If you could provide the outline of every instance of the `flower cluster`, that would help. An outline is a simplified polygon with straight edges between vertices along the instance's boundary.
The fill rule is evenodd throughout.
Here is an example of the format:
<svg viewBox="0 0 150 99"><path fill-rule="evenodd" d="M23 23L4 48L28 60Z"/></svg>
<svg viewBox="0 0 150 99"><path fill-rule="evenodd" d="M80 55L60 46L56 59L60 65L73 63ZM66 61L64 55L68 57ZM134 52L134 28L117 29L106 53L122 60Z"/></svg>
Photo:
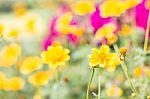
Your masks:
<svg viewBox="0 0 150 99"><path fill-rule="evenodd" d="M89 64L91 68L99 67L103 67L111 71L114 71L119 64L121 64L121 62L119 58L119 55L115 53L111 53L109 48L110 47L106 45L102 45L100 48L100 49L93 48L92 50L92 54L90 55L89 56Z"/></svg>

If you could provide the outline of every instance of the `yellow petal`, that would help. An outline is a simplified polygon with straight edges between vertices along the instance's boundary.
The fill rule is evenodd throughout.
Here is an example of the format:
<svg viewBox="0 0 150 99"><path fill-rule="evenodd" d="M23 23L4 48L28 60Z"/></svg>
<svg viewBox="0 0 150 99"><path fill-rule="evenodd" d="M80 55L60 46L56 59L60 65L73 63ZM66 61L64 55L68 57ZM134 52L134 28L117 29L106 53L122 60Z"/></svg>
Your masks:
<svg viewBox="0 0 150 99"><path fill-rule="evenodd" d="M31 84L35 86L42 86L48 84L49 78L50 78L49 73L48 71L37 71L39 72L34 73L36 74L30 75L28 79Z"/></svg>
<svg viewBox="0 0 150 99"><path fill-rule="evenodd" d="M42 67L42 62L40 58L36 56L31 56L33 57L29 57L25 58L20 66L20 71L25 74L28 74L34 71L35 70L36 70Z"/></svg>
<svg viewBox="0 0 150 99"><path fill-rule="evenodd" d="M101 53L109 53L110 51L109 46L105 45L102 45L100 48Z"/></svg>
<svg viewBox="0 0 150 99"><path fill-rule="evenodd" d="M79 15L83 15L94 12L95 11L95 7L94 2L90 1L79 1L71 7L73 8L72 9L75 14Z"/></svg>

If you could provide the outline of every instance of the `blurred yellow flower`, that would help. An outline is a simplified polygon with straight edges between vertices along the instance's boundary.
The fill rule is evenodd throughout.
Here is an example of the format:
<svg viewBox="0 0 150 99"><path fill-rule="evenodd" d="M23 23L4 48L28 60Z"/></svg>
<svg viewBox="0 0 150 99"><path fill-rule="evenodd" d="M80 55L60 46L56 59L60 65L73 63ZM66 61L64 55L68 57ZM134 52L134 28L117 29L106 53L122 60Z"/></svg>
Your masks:
<svg viewBox="0 0 150 99"><path fill-rule="evenodd" d="M40 16L37 14L33 12L32 13L28 13L23 16L19 18L21 22L21 26L22 24L21 28L21 32L23 36L33 36L40 35L44 32L42 31L45 31L45 25L41 17L42 16Z"/></svg>
<svg viewBox="0 0 150 99"><path fill-rule="evenodd" d="M7 37L10 37L15 38L19 36L20 31L16 28L17 29L13 28L15 29L12 29L8 32Z"/></svg>
<svg viewBox="0 0 150 99"><path fill-rule="evenodd" d="M24 80L22 78L18 77L14 77L7 79L7 81L5 83L4 89L7 90L11 91L15 91L23 89L24 85Z"/></svg>
<svg viewBox="0 0 150 99"><path fill-rule="evenodd" d="M100 4L99 10L100 8L101 13L100 13L102 17L106 18L107 17L116 16L117 17L124 13L125 11L132 8L136 6L142 2L142 0L131 0L133 1L129 0L106 0L108 1L104 1L104 2L101 6Z"/></svg>
<svg viewBox="0 0 150 99"><path fill-rule="evenodd" d="M4 36L3 35L4 27L4 25L0 23L0 37Z"/></svg>
<svg viewBox="0 0 150 99"><path fill-rule="evenodd" d="M34 74L29 76L28 81L33 85L39 87L37 86L42 86L48 84L48 82L50 78L49 71L39 71Z"/></svg>
<svg viewBox="0 0 150 99"><path fill-rule="evenodd" d="M126 10L126 5L122 4L125 2L121 0L107 0L105 1L104 2L104 3L100 5L99 10L100 8L101 13L100 13L103 18L114 16L118 16L117 17L124 13L127 9Z"/></svg>
<svg viewBox="0 0 150 99"><path fill-rule="evenodd" d="M69 60L70 58L70 56L68 54L71 52L69 50L64 48L60 45L58 46L49 46L47 51L43 51L41 54L41 58L42 57L44 63L49 64L50 67L56 67L60 65L61 65L65 64L63 63Z"/></svg>
<svg viewBox="0 0 150 99"><path fill-rule="evenodd" d="M33 72L33 71L38 69L42 67L42 60L37 56L29 56L31 57L26 57L23 61L20 66L20 72L24 74L28 74Z"/></svg>
<svg viewBox="0 0 150 99"><path fill-rule="evenodd" d="M36 20L33 18L32 18L28 20L27 19L26 26L27 31L29 31L31 33L35 33L36 29Z"/></svg>
<svg viewBox="0 0 150 99"><path fill-rule="evenodd" d="M122 89L116 86L112 86L106 90L106 92L109 97L113 97L114 96L120 97L123 93Z"/></svg>
<svg viewBox="0 0 150 99"><path fill-rule="evenodd" d="M73 16L71 12L67 12L65 13L58 18L57 20L56 29L60 32L64 34L72 33L73 34L77 36L81 36L84 32L84 28L82 27L80 27L76 25L70 25L71 22L73 18Z"/></svg>
<svg viewBox="0 0 150 99"><path fill-rule="evenodd" d="M83 15L91 13L95 11L95 6L93 1L78 1L78 2L72 5L72 11L77 15Z"/></svg>
<svg viewBox="0 0 150 99"><path fill-rule="evenodd" d="M114 43L118 40L118 38L116 34L110 34L112 35L108 35L107 38L107 44L110 45Z"/></svg>
<svg viewBox="0 0 150 99"><path fill-rule="evenodd" d="M66 12L60 16L57 20L58 25L60 23L65 25L69 25L73 18L73 16L71 12Z"/></svg>
<svg viewBox="0 0 150 99"><path fill-rule="evenodd" d="M95 38L98 40L100 40L104 38L107 40L107 44L110 45L116 42L118 39L117 35L113 33L115 32L117 28L115 24L113 23L108 23L106 24L100 28L96 31Z"/></svg>
<svg viewBox="0 0 150 99"><path fill-rule="evenodd" d="M0 90L5 88L4 87L4 86L6 82L6 77L4 73L2 72L0 72L0 81L1 79L0 84Z"/></svg>
<svg viewBox="0 0 150 99"><path fill-rule="evenodd" d="M124 36L128 36L132 34L130 33L133 33L132 27L126 24L123 24L121 27L121 31L120 29L119 33Z"/></svg>
<svg viewBox="0 0 150 99"><path fill-rule="evenodd" d="M96 31L95 37L97 40L101 39L105 37L105 38L109 38L109 36L113 35L113 34L117 28L115 24L113 23L108 23L106 24L100 28Z"/></svg>
<svg viewBox="0 0 150 99"><path fill-rule="evenodd" d="M98 67L105 67L109 70L114 71L114 70L118 64L120 64L119 58L117 54L115 53L110 53L110 51L109 46L105 45L102 45L100 48L100 49L93 48L92 51L93 53L87 57L89 57L89 64L91 68Z"/></svg>
<svg viewBox="0 0 150 99"><path fill-rule="evenodd" d="M142 0L131 0L133 1L129 0L125 0L124 6L125 4L127 8L128 9L132 8L136 6L142 2Z"/></svg>
<svg viewBox="0 0 150 99"><path fill-rule="evenodd" d="M0 60L0 66L5 66L6 67L11 66L15 64L18 58L21 53L21 47L17 44L13 43L13 44L8 45L4 47L0 50L0 58L1 62Z"/></svg>
<svg viewBox="0 0 150 99"><path fill-rule="evenodd" d="M13 10L16 16L21 16L25 14L26 10L25 5L21 2L16 2L18 3L14 3L13 8Z"/></svg>
<svg viewBox="0 0 150 99"><path fill-rule="evenodd" d="M141 77L143 73L143 68L141 66L137 66L139 67L136 67L133 71L134 76L137 77Z"/></svg>

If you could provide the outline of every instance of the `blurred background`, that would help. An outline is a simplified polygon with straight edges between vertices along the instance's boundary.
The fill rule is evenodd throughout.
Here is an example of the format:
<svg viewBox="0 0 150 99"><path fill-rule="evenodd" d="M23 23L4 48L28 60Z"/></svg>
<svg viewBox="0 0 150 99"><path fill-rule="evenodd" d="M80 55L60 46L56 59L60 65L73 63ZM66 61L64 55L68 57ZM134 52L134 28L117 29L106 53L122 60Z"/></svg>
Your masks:
<svg viewBox="0 0 150 99"><path fill-rule="evenodd" d="M0 99L85 99L87 87L90 79L91 72L88 60L88 55L92 52L91 48L98 48L102 45L105 44L109 45L111 52L115 52L114 48L115 44L119 47L126 47L128 50L125 59L129 74L134 85L139 92L135 97L120 65L112 69L103 69L101 79L101 99L149 99L150 97L150 36L148 36L148 41L147 50L145 53L143 50L145 39L145 35L146 31L149 26L147 26L149 14L150 2L149 0L81 0L0 0ZM50 67L42 62L41 57L41 52L46 50L50 45L60 45L70 50L70 60L66 62L61 66L59 68L59 81L56 80L56 69ZM96 70L90 89L90 95L89 99L97 99L98 73ZM127 3L130 7L124 7ZM108 1L108 4L103 4Z"/></svg>

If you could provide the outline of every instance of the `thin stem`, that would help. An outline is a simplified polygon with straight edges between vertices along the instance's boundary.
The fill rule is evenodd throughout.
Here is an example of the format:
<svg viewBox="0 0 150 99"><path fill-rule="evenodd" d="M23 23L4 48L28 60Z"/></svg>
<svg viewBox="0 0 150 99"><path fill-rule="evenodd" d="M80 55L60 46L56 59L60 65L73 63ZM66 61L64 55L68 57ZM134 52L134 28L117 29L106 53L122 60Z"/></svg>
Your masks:
<svg viewBox="0 0 150 99"><path fill-rule="evenodd" d="M135 93L137 93L137 91L132 82L129 76L127 67L125 63L123 62L121 65L121 66L126 77L130 85L131 90ZM116 53L119 53L119 50L117 45L115 43L113 46L115 50Z"/></svg>
<svg viewBox="0 0 150 99"><path fill-rule="evenodd" d="M145 53L148 47L148 37L150 29L150 10L149 12L147 24L146 32L145 37L144 47L144 51Z"/></svg>
<svg viewBox="0 0 150 99"><path fill-rule="evenodd" d="M100 92L101 88L101 68L99 68L99 78L98 91L98 99L100 99L100 94L101 90Z"/></svg>
<svg viewBox="0 0 150 99"><path fill-rule="evenodd" d="M126 77L129 83L131 88L134 93L137 93L137 91L132 82L130 78L128 73L126 64L124 63L121 64L121 65L125 74Z"/></svg>
<svg viewBox="0 0 150 99"><path fill-rule="evenodd" d="M90 88L94 75L95 69L92 69L92 71L90 81L88 85L86 96L86 99L89 99L89 92Z"/></svg>

